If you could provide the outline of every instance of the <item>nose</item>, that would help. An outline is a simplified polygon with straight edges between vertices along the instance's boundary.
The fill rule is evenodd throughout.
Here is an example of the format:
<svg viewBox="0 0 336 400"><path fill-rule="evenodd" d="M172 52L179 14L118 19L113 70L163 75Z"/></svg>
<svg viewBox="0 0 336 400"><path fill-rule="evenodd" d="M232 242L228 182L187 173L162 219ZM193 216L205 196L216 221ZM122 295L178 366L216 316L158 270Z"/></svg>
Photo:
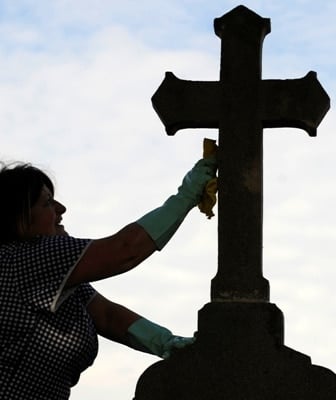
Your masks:
<svg viewBox="0 0 336 400"><path fill-rule="evenodd" d="M62 215L63 214L66 212L66 207L61 203L57 201L55 201L55 210L58 215Z"/></svg>

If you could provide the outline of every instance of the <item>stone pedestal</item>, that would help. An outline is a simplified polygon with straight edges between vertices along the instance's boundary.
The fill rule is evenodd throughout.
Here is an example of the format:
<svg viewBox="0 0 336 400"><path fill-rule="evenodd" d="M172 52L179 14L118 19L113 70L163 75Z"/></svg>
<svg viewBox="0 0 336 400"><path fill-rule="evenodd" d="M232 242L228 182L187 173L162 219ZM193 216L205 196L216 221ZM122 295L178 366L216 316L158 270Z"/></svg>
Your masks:
<svg viewBox="0 0 336 400"><path fill-rule="evenodd" d="M213 302L206 305L200 310L198 332L195 344L185 349L176 351L168 360L158 362L147 369L139 379L136 389L135 400L331 400L336 400L336 375L328 369L311 364L310 358L285 346L283 339L283 314L274 304L264 303L217 303Z"/></svg>

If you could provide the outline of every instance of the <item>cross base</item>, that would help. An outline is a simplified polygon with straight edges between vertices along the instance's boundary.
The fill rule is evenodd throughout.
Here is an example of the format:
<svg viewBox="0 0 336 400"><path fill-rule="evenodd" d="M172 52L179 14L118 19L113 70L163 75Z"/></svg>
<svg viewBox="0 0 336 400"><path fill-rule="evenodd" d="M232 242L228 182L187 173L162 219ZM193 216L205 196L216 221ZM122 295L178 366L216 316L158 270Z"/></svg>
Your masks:
<svg viewBox="0 0 336 400"><path fill-rule="evenodd" d="M310 358L283 345L283 314L274 304L266 303L208 303L199 313L199 328L196 343L188 348L176 351L168 360L158 362L146 370L140 378L136 390L135 400L265 400L334 400L336 391L336 375L328 369L312 365Z"/></svg>

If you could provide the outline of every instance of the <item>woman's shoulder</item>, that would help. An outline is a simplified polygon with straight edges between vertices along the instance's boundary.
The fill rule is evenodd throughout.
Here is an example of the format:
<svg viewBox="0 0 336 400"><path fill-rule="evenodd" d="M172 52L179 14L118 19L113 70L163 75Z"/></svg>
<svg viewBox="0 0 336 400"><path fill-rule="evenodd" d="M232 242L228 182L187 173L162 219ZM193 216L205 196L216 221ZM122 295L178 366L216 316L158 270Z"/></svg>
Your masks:
<svg viewBox="0 0 336 400"><path fill-rule="evenodd" d="M8 261L8 260L12 259L18 249L20 245L20 243L18 242L7 242L9 243L0 244L0 263L3 267Z"/></svg>
<svg viewBox="0 0 336 400"><path fill-rule="evenodd" d="M43 264L45 265L48 260L55 262L62 260L72 260L74 263L91 242L91 239L80 239L69 236L40 236L30 240L11 242L0 246L0 263L3 265L9 261L13 264L23 266L32 264L36 265Z"/></svg>
<svg viewBox="0 0 336 400"><path fill-rule="evenodd" d="M32 249L35 250L39 248L47 247L51 248L56 247L54 248L61 247L84 246L91 242L91 239L76 238L71 236L56 235L54 236L43 236L41 235L29 240L20 241L13 244L14 248L18 250Z"/></svg>

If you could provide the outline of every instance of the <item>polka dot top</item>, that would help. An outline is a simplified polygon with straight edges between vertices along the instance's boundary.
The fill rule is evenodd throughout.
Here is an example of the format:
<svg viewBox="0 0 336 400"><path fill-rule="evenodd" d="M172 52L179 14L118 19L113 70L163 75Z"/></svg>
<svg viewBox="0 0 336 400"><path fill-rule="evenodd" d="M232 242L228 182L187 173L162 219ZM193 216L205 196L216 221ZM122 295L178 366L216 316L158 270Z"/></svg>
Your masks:
<svg viewBox="0 0 336 400"><path fill-rule="evenodd" d="M13 400L64 400L69 398L71 386L76 384L82 371L92 364L96 356L98 348L97 336L93 322L86 310L87 303L95 296L95 291L90 284L82 284L69 290L64 288L67 279L90 243L88 239L77 239L66 236L56 236L52 237L40 237L30 241L12 243L0 246L0 399Z"/></svg>

